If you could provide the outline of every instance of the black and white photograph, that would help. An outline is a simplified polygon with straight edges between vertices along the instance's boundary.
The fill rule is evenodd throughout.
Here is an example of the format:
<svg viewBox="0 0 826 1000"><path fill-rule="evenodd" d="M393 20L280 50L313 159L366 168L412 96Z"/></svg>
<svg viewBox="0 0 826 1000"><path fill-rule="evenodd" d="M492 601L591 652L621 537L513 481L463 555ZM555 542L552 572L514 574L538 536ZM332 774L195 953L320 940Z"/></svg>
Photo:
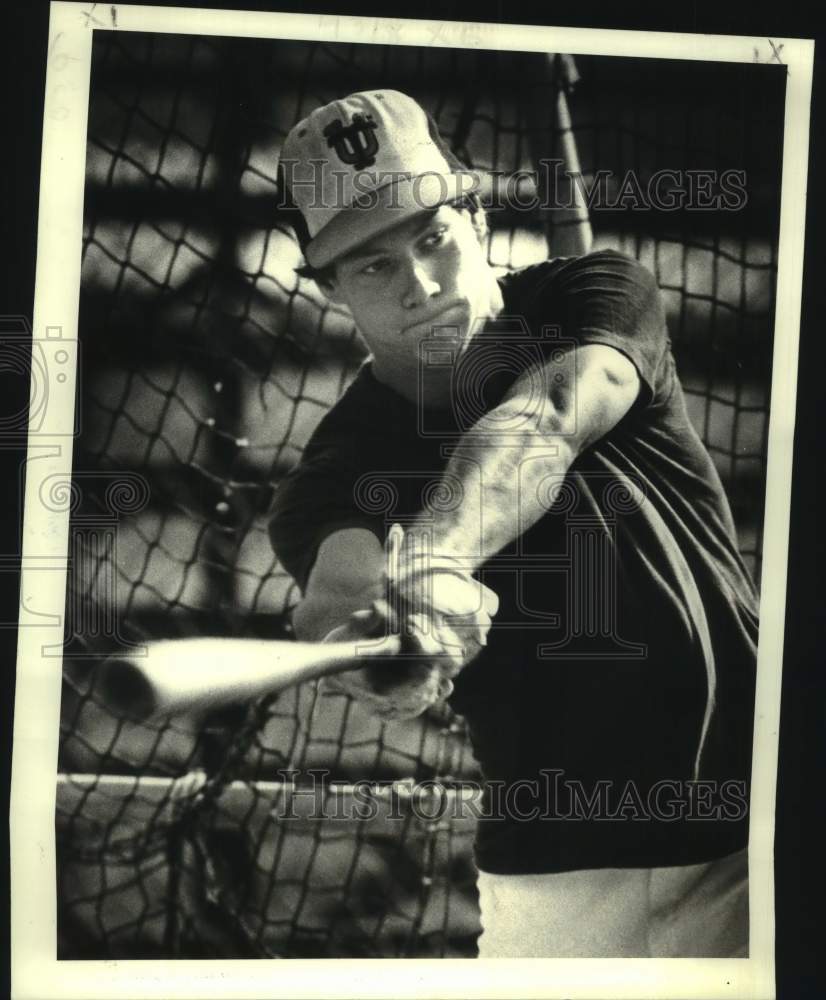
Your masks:
<svg viewBox="0 0 826 1000"><path fill-rule="evenodd" d="M4 365L33 337L12 795L12 911L19 997L172 996L313 995L337 974L336 996L385 996L386 959L402 959L392 996L774 996L773 834L812 57L810 41L117 5L51 4L35 305L31 331L6 321Z"/></svg>

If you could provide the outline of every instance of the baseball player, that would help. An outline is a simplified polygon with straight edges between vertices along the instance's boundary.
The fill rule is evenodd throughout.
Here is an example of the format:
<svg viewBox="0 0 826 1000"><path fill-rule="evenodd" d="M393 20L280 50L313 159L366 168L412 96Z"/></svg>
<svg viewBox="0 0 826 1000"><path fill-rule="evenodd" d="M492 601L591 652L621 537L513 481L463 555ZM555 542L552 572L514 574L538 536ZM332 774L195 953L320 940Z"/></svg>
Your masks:
<svg viewBox="0 0 826 1000"><path fill-rule="evenodd" d="M475 848L482 923L480 957L743 956L748 953L747 835L757 621L757 596L737 552L733 522L720 480L687 416L655 280L638 262L611 251L551 260L497 278L484 255L486 224L473 176L452 156L423 108L404 94L387 90L353 94L315 111L289 132L279 167L309 274L330 299L348 307L371 353L351 386L319 424L299 464L278 489L270 532L277 555L302 589L293 624L299 638L321 641L402 632L409 655L341 675L336 681L386 719L413 716L443 697L465 718L486 785ZM376 499L392 497L392 516Z"/></svg>

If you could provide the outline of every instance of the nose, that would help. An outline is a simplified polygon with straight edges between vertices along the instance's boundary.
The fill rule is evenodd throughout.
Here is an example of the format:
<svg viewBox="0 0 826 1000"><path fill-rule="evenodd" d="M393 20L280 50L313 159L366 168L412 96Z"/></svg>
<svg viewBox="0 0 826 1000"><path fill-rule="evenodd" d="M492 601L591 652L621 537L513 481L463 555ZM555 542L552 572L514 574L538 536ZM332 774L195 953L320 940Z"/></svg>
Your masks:
<svg viewBox="0 0 826 1000"><path fill-rule="evenodd" d="M441 293L441 286L436 277L424 262L415 259L410 262L406 276L402 302L406 309L413 309L424 304L431 298Z"/></svg>

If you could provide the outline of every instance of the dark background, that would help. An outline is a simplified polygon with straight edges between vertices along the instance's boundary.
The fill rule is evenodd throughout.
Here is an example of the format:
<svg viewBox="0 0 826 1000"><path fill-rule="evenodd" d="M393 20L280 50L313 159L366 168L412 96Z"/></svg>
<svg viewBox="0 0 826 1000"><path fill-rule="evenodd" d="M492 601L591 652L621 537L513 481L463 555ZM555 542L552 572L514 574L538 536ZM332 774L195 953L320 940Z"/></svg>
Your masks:
<svg viewBox="0 0 826 1000"><path fill-rule="evenodd" d="M779 997L822 996L822 892L820 855L825 831L822 792L824 773L824 682L815 628L821 617L821 586L824 548L816 483L821 448L816 431L821 421L819 388L823 363L820 323L824 287L819 271L824 255L822 220L823 138L817 126L824 111L822 42L816 49L804 279L804 308L800 347L800 375L795 444L790 561L780 745L780 771L777 812L777 966ZM38 1L25 6L25 17L6 33L12 51L3 64L4 152L1 217L6 221L2 313L32 317L36 251L36 226L48 12L48 4ZM563 9L555 6L552 12L513 3L487 5L449 2L418 4L417 17L519 23L553 23L580 26L813 38L821 33L817 23L778 5L701 3L665 6L655 13L648 4ZM1 454L7 466L3 524L6 534L0 554L12 557L18 550L19 524L16 511L18 467L24 451L4 448ZM313 11L380 16L402 15L389 5L317 2ZM6 696L1 726L5 741L5 761L10 759L13 699L13 648L5 659ZM2 394L7 414L19 411L29 388L3 376ZM226 8L300 10L300 4L222 3L200 5ZM13 620L15 599L2 620Z"/></svg>

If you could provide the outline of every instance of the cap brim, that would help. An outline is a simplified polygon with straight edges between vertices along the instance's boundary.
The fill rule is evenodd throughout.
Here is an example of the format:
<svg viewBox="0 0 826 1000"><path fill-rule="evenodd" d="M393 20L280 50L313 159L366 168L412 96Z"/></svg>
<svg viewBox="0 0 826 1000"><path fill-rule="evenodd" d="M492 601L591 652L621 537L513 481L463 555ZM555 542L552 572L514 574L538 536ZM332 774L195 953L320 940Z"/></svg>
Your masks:
<svg viewBox="0 0 826 1000"><path fill-rule="evenodd" d="M359 203L338 213L306 246L304 252L308 263L314 268L322 268L374 237L421 212L433 209L475 191L479 187L480 177L470 171L445 174L432 172L394 181L363 196Z"/></svg>

